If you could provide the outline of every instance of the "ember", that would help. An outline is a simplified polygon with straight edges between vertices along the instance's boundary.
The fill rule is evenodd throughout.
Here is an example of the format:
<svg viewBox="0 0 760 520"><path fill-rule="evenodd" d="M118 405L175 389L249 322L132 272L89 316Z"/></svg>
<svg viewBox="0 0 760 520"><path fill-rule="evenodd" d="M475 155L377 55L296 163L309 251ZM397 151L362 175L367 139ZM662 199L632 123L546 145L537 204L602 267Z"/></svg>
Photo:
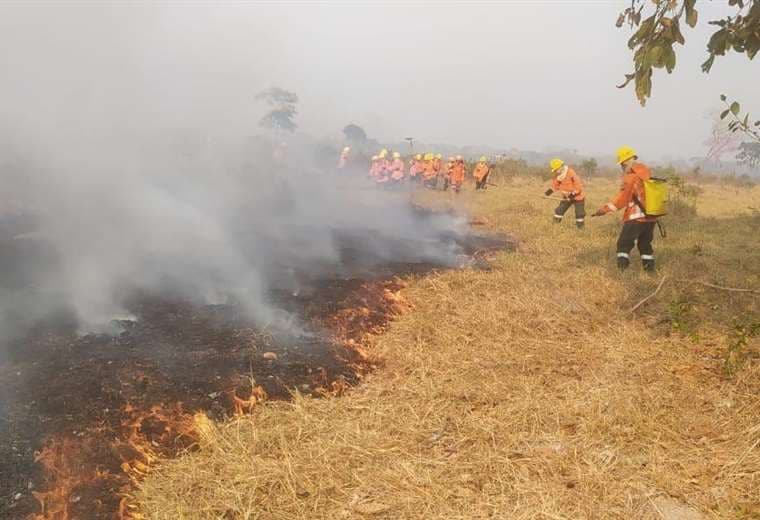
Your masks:
<svg viewBox="0 0 760 520"><path fill-rule="evenodd" d="M156 295L136 290L129 299L128 309L136 319L113 324L122 331L115 335L77 335L75 322L65 314L48 317L9 347L9 360L1 366L0 391L5 409L0 425L4 431L0 447L3 456L0 471L0 516L59 520L79 518L135 518L129 499L131 484L145 475L158 460L192 448L199 442L199 413L216 418L248 413L262 400L288 398L293 388L315 395L340 394L356 382L372 363L363 346L368 335L382 332L394 315L408 308L400 293L405 283L398 276L457 266L463 256L473 260L485 249L504 248L505 240L470 236L441 236L439 244L425 244L436 255L420 256L416 244L370 234L336 234L341 264L296 274L301 290L272 287L272 304L300 318L305 334L263 329L235 304L215 305L199 304L180 295ZM450 251L450 261L439 265L431 260L443 250ZM392 251L392 259L373 256L373 251Z"/></svg>

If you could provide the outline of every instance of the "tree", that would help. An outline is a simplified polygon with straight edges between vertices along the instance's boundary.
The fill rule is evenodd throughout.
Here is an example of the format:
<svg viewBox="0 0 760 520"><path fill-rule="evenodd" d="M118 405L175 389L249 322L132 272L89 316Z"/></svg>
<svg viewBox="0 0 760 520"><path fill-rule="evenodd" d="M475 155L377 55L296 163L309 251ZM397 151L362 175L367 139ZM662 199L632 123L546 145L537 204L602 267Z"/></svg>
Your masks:
<svg viewBox="0 0 760 520"><path fill-rule="evenodd" d="M297 126L293 120L296 113L296 105L298 98L296 94L277 87L273 87L258 94L255 99L263 99L272 109L262 117L259 124L264 127L280 131L294 132Z"/></svg>
<svg viewBox="0 0 760 520"><path fill-rule="evenodd" d="M597 170L598 164L595 158L590 158L583 161L580 166L581 170L585 173L586 176L590 176L594 174Z"/></svg>
<svg viewBox="0 0 760 520"><path fill-rule="evenodd" d="M634 71L630 74L626 74L626 81L617 88L623 88L634 80L636 97L643 106L651 94L653 68L665 68L669 74L674 70L676 63L675 43L683 45L685 40L681 30L681 20L693 29L698 22L697 0L630 0L630 5L619 15L616 25L620 28L627 22L631 29L636 29L628 42L629 48L633 51ZM707 45L708 57L702 65L702 72L709 73L717 56L722 56L731 51L744 54L751 60L760 50L760 0L723 0L736 10L734 14L723 19L712 20L707 23L717 27Z"/></svg>
<svg viewBox="0 0 760 520"><path fill-rule="evenodd" d="M367 136L365 132L362 128L357 125L352 123L346 126L343 130L344 135L349 142L357 144L362 144L366 142Z"/></svg>
<svg viewBox="0 0 760 520"><path fill-rule="evenodd" d="M760 167L760 143L754 142L746 142L741 144L740 144L738 153L736 157L739 162L753 169Z"/></svg>
<svg viewBox="0 0 760 520"><path fill-rule="evenodd" d="M710 136L708 140L703 143L709 148L706 157L708 160L720 163L725 155L730 154L735 154L739 148L741 141L740 136L732 132L729 128L728 123L715 114Z"/></svg>

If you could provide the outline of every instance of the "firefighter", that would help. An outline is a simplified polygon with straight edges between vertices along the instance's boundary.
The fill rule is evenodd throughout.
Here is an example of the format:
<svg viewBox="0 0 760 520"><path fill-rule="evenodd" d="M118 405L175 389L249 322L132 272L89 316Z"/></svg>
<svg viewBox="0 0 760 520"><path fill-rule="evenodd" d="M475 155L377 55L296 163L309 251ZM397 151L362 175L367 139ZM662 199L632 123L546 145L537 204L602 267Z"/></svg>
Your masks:
<svg viewBox="0 0 760 520"><path fill-rule="evenodd" d="M434 166L434 162L435 158L434 154L430 153L426 153L424 157L423 169L422 176L423 182L425 186L431 188L435 188L437 183L437 173Z"/></svg>
<svg viewBox="0 0 760 520"><path fill-rule="evenodd" d="M389 152L385 149L382 149L378 157L378 166L376 175L375 180L378 185L384 185L389 182L390 178L390 162L387 157Z"/></svg>
<svg viewBox="0 0 760 520"><path fill-rule="evenodd" d="M478 163L473 171L473 175L475 179L476 183L476 190L486 190L488 178L490 174L490 168L487 163L487 159L485 156L481 156Z"/></svg>
<svg viewBox="0 0 760 520"><path fill-rule="evenodd" d="M380 156L376 155L371 157L371 163L369 171L369 177L373 179L377 177L379 169L379 157Z"/></svg>
<svg viewBox="0 0 760 520"><path fill-rule="evenodd" d="M391 183L396 185L400 183L404 178L404 173L405 167L404 162L401 158L401 154L398 152L393 152L392 156L393 158L389 165L390 179Z"/></svg>
<svg viewBox="0 0 760 520"><path fill-rule="evenodd" d="M409 176L410 180L414 182L419 182L421 178L423 167L422 154L418 154L410 161Z"/></svg>
<svg viewBox="0 0 760 520"><path fill-rule="evenodd" d="M345 168L347 164L350 152L350 147L346 145L342 151L339 158L338 164L338 168L341 169Z"/></svg>
<svg viewBox="0 0 760 520"><path fill-rule="evenodd" d="M547 190L544 195L549 196L556 191L561 193L562 199L554 212L554 223L561 223L563 216L571 206L574 206L577 229L583 229L585 222L585 196L580 178L574 170L564 163L561 159L555 158L550 161L550 168L553 176L552 181L552 187Z"/></svg>
<svg viewBox="0 0 760 520"><path fill-rule="evenodd" d="M449 179L450 187L455 193L459 193L464 181L466 172L463 158L460 154L454 160L450 170Z"/></svg>
<svg viewBox="0 0 760 520"><path fill-rule="evenodd" d="M623 172L622 184L619 193L609 202L598 210L593 216L600 216L623 208L623 226L617 242L617 267L622 270L629 268L630 262L630 252L636 244L638 248L644 271L655 271L655 259L652 244L657 217L647 216L644 210L645 200L644 181L651 179L651 171L647 166L639 162L636 152L630 147L624 146L617 150L617 161Z"/></svg>

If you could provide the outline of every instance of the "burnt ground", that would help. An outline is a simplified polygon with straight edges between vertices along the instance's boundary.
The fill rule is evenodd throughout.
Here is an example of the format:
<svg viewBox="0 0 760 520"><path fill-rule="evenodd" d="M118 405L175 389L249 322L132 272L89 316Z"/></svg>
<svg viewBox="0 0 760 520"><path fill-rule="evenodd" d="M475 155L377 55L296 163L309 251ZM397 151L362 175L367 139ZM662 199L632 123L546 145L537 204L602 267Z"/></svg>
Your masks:
<svg viewBox="0 0 760 520"><path fill-rule="evenodd" d="M208 305L166 294L133 293L127 307L136 319L114 323L119 333L79 335L72 315L64 311L35 320L22 336L6 343L0 363L0 518L114 518L125 507L121 500L133 480L159 456L171 456L192 446L193 438L187 423L193 412L202 411L217 419L245 410L259 398L288 398L293 389L318 395L331 388L356 384L364 359L345 343L385 324L394 312L392 303L383 299L384 292L400 289L396 276L425 273L437 268L456 266L454 262L436 263L422 255L406 253L420 248L419 244L367 234L345 233L335 235L340 251L339 268L299 277L298 287L272 291L271 298L277 306L295 314L308 331L297 335L271 332L257 327L237 305ZM44 256L26 241L17 241L6 234L0 241L5 286L15 289L24 284L24 271ZM457 263L484 267L479 252L506 247L506 237L443 234L437 239L452 252ZM389 254L378 258L378 240ZM346 312L361 306L366 312ZM339 330L333 326L339 318L342 322Z"/></svg>

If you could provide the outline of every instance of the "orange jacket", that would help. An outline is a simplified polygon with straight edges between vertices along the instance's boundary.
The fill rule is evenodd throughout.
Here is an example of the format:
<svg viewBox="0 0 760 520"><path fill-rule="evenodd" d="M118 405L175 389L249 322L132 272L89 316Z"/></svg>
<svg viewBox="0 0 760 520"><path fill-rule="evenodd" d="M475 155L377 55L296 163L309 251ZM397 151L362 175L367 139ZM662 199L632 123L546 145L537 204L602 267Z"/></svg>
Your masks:
<svg viewBox="0 0 760 520"><path fill-rule="evenodd" d="M618 194L600 210L604 213L612 212L620 209L624 209L623 222L633 221L644 222L652 222L656 220L656 217L647 217L644 213L643 208L645 201L645 197L643 185L643 181L651 178L651 171L647 166L641 163L635 162L623 176L621 188Z"/></svg>
<svg viewBox="0 0 760 520"><path fill-rule="evenodd" d="M434 166L433 160L425 160L423 168L423 178L426 180L436 176L437 172Z"/></svg>
<svg viewBox="0 0 760 520"><path fill-rule="evenodd" d="M402 159L398 158L393 160L390 164L389 167L391 179L395 180L399 180L403 179L404 175L404 163Z"/></svg>
<svg viewBox="0 0 760 520"><path fill-rule="evenodd" d="M378 175L380 166L379 165L379 161L372 161L371 164L369 171L369 176L374 178Z"/></svg>
<svg viewBox="0 0 760 520"><path fill-rule="evenodd" d="M489 166L484 163L478 163L473 172L473 176L474 176L476 180L480 181L487 176L490 171Z"/></svg>
<svg viewBox="0 0 760 520"><path fill-rule="evenodd" d="M436 157L436 158L433 159L433 167L436 173L437 173L440 171L441 167L441 160Z"/></svg>
<svg viewBox="0 0 760 520"><path fill-rule="evenodd" d="M417 174L421 172L421 165L414 159L410 160L409 175L411 177L415 177Z"/></svg>
<svg viewBox="0 0 760 520"><path fill-rule="evenodd" d="M465 178L465 166L463 161L456 161L452 166L450 173L450 182L453 184L462 184Z"/></svg>
<svg viewBox="0 0 760 520"><path fill-rule="evenodd" d="M580 201L584 200L585 196L580 178L572 168L568 168L567 172L564 177L560 180L556 174L552 180L552 187L554 191L560 191L566 198L570 193L575 192L576 194L574 198L575 201Z"/></svg>

